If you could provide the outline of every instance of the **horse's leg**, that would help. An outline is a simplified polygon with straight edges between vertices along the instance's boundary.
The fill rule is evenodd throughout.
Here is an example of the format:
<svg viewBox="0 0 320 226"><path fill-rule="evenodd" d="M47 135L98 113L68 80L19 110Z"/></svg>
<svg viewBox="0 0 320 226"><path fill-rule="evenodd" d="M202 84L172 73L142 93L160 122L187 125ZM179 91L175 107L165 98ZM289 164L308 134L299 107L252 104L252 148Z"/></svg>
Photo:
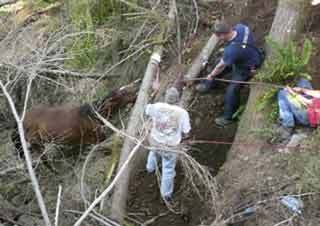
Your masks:
<svg viewBox="0 0 320 226"><path fill-rule="evenodd" d="M111 106L108 108L107 119L109 119L111 114L112 108L112 106Z"/></svg>
<svg viewBox="0 0 320 226"><path fill-rule="evenodd" d="M31 144L31 149L34 150L35 150L39 153L40 153L44 156L41 156L41 160L44 166L50 171L55 174L59 173L58 172L52 165L52 164L49 158L48 157L47 153L42 154L45 148L44 144L38 143L35 143Z"/></svg>

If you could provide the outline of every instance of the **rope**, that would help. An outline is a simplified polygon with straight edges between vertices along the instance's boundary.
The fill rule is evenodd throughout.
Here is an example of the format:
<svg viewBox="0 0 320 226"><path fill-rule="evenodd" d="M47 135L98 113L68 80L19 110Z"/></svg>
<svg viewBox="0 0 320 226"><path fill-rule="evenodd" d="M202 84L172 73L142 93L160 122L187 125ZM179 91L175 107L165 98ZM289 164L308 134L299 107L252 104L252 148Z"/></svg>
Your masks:
<svg viewBox="0 0 320 226"><path fill-rule="evenodd" d="M232 80L219 78L214 78L213 80L229 83L243 84L250 85L254 85L271 86L277 88L285 88L285 86L281 85L277 85L275 84L263 82L243 81ZM184 79L185 82L192 81L196 81L207 80L207 78L205 77L199 77L201 78Z"/></svg>
<svg viewBox="0 0 320 226"><path fill-rule="evenodd" d="M182 143L189 145L200 144L208 144L227 145L236 145L250 147L260 147L260 145L256 144L249 143L235 142L224 141L214 140L184 140ZM298 144L297 146L290 146L282 144L264 144L265 147L272 148L289 148L287 149L293 148L297 148ZM310 149L312 148L310 147L311 148L306 147L303 148Z"/></svg>

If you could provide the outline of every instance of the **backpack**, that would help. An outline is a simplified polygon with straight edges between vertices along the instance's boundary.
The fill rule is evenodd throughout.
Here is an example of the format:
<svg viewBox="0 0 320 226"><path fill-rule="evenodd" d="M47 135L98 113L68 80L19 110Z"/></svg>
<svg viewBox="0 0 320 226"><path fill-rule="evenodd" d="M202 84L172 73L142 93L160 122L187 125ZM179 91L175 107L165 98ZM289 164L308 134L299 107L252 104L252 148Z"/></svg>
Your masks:
<svg viewBox="0 0 320 226"><path fill-rule="evenodd" d="M313 127L317 127L320 123L320 98L313 98L312 101L312 103L308 106L307 110L307 114L308 120L312 128Z"/></svg>

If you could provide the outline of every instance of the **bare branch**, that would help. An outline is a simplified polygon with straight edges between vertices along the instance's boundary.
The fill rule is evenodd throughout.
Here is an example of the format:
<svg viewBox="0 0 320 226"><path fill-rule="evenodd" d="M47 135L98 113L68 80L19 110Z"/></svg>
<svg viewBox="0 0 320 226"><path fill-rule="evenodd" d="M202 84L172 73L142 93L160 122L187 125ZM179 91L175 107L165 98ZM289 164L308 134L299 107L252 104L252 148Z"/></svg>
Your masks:
<svg viewBox="0 0 320 226"><path fill-rule="evenodd" d="M6 98L9 103L11 110L17 123L23 150L25 158L27 165L27 167L32 184L34 190L36 195L39 206L40 209L45 222L46 226L51 226L51 224L49 218L43 198L39 185L38 181L35 175L32 165L32 159L26 142L23 125L23 122L19 117L17 112L13 101L10 95L3 84L0 80L0 85L3 92ZM29 83L30 87L31 83Z"/></svg>
<svg viewBox="0 0 320 226"><path fill-rule="evenodd" d="M17 0L0 0L0 7L2 7L6 5L13 4L17 2Z"/></svg>
<svg viewBox="0 0 320 226"><path fill-rule="evenodd" d="M59 212L61 200L62 187L60 184L59 186L57 200L56 208L55 219L55 226L58 226Z"/></svg>
<svg viewBox="0 0 320 226"><path fill-rule="evenodd" d="M196 0L192 0L196 11L196 20L195 27L193 33L194 34L198 33L197 32L199 21L199 12L198 5Z"/></svg>
<svg viewBox="0 0 320 226"><path fill-rule="evenodd" d="M106 189L101 193L97 199L95 199L85 212L83 214L74 225L75 226L79 226L82 222L88 215L99 202L112 190L114 186L118 181L121 178L122 174L139 149L140 145L141 145L145 138L145 135L134 148L130 153L130 154L127 159L122 166L118 172L114 179Z"/></svg>

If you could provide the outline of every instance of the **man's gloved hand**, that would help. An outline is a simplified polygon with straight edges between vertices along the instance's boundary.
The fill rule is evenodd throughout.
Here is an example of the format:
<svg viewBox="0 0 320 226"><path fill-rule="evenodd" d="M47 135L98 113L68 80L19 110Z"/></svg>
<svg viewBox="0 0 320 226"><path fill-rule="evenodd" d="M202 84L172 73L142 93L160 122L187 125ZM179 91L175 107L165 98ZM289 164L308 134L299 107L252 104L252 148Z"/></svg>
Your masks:
<svg viewBox="0 0 320 226"><path fill-rule="evenodd" d="M152 84L152 88L154 91L158 91L160 88L160 82L158 81L154 81Z"/></svg>
<svg viewBox="0 0 320 226"><path fill-rule="evenodd" d="M299 93L303 93L304 92L304 88L298 87L293 87L295 88L291 88L296 92Z"/></svg>
<svg viewBox="0 0 320 226"><path fill-rule="evenodd" d="M214 76L211 74L210 73L207 77L208 80L213 80Z"/></svg>

